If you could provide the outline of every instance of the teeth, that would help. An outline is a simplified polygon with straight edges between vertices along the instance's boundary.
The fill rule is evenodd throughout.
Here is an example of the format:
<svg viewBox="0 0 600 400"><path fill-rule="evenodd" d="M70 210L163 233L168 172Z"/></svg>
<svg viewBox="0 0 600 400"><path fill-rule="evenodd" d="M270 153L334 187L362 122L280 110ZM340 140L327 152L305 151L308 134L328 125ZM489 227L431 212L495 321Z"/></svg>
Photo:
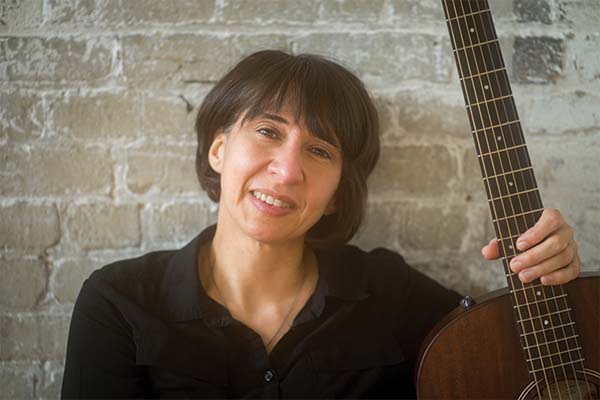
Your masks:
<svg viewBox="0 0 600 400"><path fill-rule="evenodd" d="M288 204L280 200L267 195L261 193L255 190L252 194L258 199L270 205L273 205L277 207L284 208L289 208L292 207Z"/></svg>

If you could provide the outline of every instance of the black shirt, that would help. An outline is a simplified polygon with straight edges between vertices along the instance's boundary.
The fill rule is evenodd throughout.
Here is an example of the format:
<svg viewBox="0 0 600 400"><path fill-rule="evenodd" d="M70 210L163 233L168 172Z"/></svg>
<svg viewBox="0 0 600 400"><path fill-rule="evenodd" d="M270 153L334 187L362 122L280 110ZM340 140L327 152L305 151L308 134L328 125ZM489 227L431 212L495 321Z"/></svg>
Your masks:
<svg viewBox="0 0 600 400"><path fill-rule="evenodd" d="M189 397L193 398L258 397L274 398L283 397L382 397L407 398L415 396L414 369L419 346L435 322L458 304L460 296L409 267L398 254L382 248L367 252L348 245L333 249L316 251L319 273L316 289L295 319L291 328L268 355L259 335L232 317L226 308L208 296L200 283L197 272L197 249L201 243L212 239L215 229L212 225L181 250L153 252L138 258L116 262L94 272L84 283L74 308L70 327L62 391L62 397Z"/></svg>

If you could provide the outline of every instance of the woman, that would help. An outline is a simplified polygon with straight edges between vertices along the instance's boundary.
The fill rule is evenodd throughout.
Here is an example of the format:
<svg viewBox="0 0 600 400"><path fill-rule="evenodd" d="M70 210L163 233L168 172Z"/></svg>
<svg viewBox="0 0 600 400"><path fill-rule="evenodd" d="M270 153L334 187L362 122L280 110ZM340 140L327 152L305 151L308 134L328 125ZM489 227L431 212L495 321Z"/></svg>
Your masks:
<svg viewBox="0 0 600 400"><path fill-rule="evenodd" d="M182 250L151 253L136 259L117 262L93 273L83 286L73 312L63 384L63 397L334 397L414 397L413 373L418 348L427 332L440 317L456 306L461 297L407 266L399 255L381 248L367 253L345 243L354 235L363 217L366 200L366 181L379 155L378 123L375 109L362 83L350 72L333 62L311 55L292 56L278 51L262 51L245 58L217 83L205 99L197 118L198 147L196 167L201 185L219 206L217 225L208 228ZM579 264L572 230L557 211L546 210L534 228L522 235L516 245L525 252L513 260L513 268L525 282L541 277L544 284L566 283L579 273ZM495 239L482 250L488 260L499 257Z"/></svg>

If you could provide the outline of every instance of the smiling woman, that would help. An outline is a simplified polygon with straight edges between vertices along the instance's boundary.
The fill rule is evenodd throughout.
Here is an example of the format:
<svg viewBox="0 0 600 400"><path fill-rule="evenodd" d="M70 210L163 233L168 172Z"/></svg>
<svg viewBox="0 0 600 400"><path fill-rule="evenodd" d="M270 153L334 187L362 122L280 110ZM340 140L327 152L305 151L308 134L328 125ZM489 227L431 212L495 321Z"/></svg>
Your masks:
<svg viewBox="0 0 600 400"><path fill-rule="evenodd" d="M457 304L460 296L409 267L400 255L381 248L368 252L347 244L362 222L367 196L367 179L379 157L378 117L365 87L354 74L332 61L312 55L296 56L277 51L260 51L240 61L207 95L197 117L198 145L196 167L201 186L219 206L217 222L180 250L157 252L111 264L95 272L85 281L73 310L62 391L63 397L348 397L415 397L414 368L419 347L434 323ZM572 230L557 211L546 211L534 228L522 235L520 265L513 265L524 281L544 277L544 283L563 283L576 277L580 267ZM498 246L494 240L482 250L487 259L498 258Z"/></svg>

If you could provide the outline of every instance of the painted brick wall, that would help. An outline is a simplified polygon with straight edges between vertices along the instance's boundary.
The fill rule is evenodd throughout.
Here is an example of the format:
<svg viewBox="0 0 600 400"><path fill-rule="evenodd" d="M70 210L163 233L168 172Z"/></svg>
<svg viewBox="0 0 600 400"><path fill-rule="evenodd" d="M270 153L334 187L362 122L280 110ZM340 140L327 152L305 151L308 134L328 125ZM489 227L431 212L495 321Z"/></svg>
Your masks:
<svg viewBox="0 0 600 400"><path fill-rule="evenodd" d="M58 398L70 312L82 281L93 270L109 262L153 250L181 246L215 218L215 208L199 190L194 173L195 142L192 127L196 109L215 80L240 57L262 48L319 53L333 57L359 73L376 99L382 120L383 153L381 161L370 182L371 194L367 224L354 241L364 247L386 246L400 251L408 261L445 284L465 293L478 294L504 285L500 264L483 262L479 250L493 234L440 4L437 0L303 0L287 1L179 0L0 0L0 386L3 398ZM600 270L600 179L597 172L600 166L600 4L595 0L493 0L492 7L545 206L559 208L576 228L584 270Z"/></svg>

